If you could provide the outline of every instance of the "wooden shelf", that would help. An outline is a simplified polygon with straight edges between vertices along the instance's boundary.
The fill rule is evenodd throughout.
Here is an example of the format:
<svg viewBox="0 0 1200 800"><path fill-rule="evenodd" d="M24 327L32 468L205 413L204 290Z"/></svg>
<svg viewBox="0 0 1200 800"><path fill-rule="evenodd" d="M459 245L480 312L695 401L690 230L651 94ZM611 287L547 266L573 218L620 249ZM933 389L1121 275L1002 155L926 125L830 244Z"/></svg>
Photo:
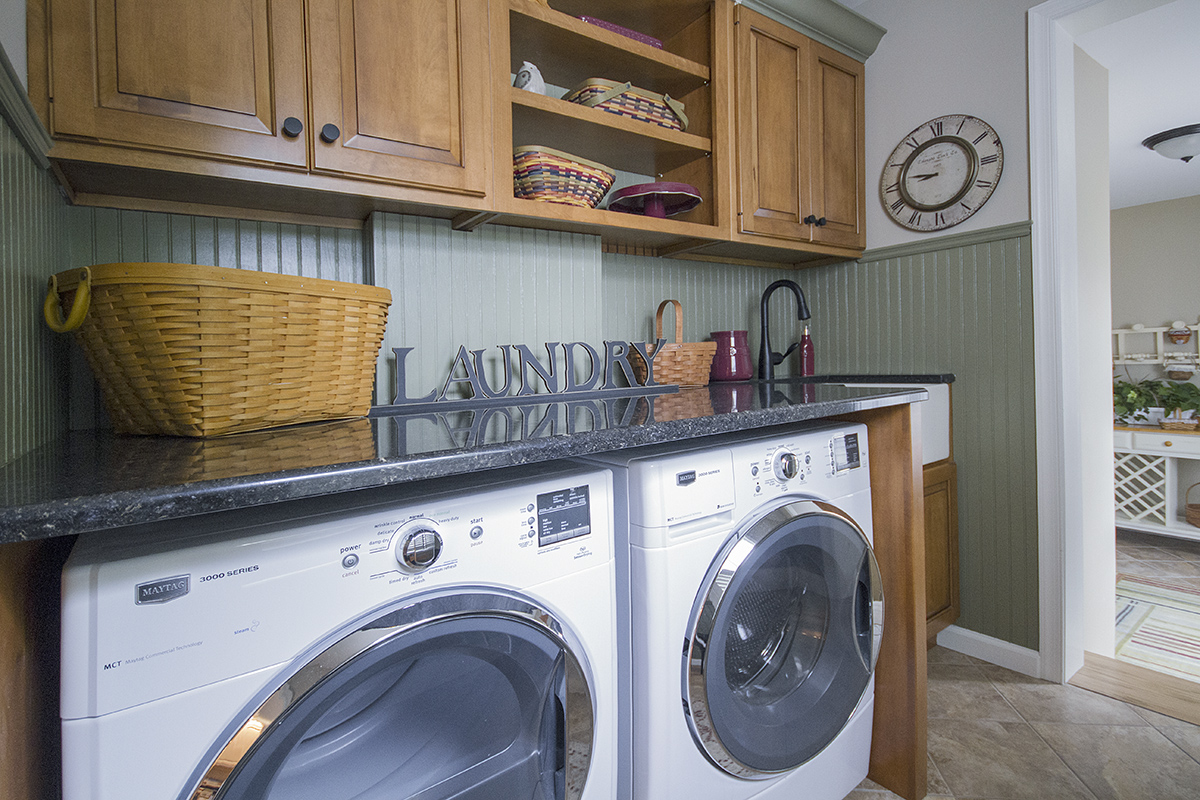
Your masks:
<svg viewBox="0 0 1200 800"><path fill-rule="evenodd" d="M706 0L664 0L660 3L606 2L601 13L589 3L553 0L554 9L537 0L513 0L492 6L493 43L507 42L508 50L493 53L495 96L495 176L510 170L512 147L542 146L595 161L621 173L622 186L631 177L679 182L695 185L704 200L700 207L666 220L510 197L497 180L491 223L598 234L606 245L635 248L649 255L683 253L728 236L727 210L719 206L719 185L723 175L716 158L714 107L725 102L721 86L713 87L711 66L717 50L713 6ZM689 131L678 131L536 93L513 88L508 79L525 60L537 65L548 85L570 88L592 78L629 82L645 91L668 94L684 103L690 119ZM665 44L662 50L576 18L588 14L657 37ZM470 217L463 226L475 225L477 217Z"/></svg>
<svg viewBox="0 0 1200 800"><path fill-rule="evenodd" d="M678 244L683 241L711 238L714 230L709 225L672 218L660 219L611 211L601 208L589 208L510 197L503 205L503 210L494 223L520 227L530 225L546 229L595 234L599 234L608 241L640 245L656 249Z"/></svg>
<svg viewBox="0 0 1200 800"><path fill-rule="evenodd" d="M711 139L657 126L604 111L518 89L511 89L510 96L513 107L513 146L545 145L593 160L623 171L655 176L711 154Z"/></svg>
<svg viewBox="0 0 1200 800"><path fill-rule="evenodd" d="M679 97L708 83L711 73L708 66L609 31L528 0L512 0L510 23L510 68L514 74L525 60L537 65L547 83L570 88L590 78L600 77L631 82L640 87Z"/></svg>

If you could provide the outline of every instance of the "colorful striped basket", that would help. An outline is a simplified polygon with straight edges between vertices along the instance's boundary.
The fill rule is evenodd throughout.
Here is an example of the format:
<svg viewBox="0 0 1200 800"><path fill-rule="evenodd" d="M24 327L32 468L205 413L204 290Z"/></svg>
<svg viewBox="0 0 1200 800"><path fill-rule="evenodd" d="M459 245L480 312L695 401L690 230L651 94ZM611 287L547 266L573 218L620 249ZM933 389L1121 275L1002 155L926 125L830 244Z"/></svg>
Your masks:
<svg viewBox="0 0 1200 800"><path fill-rule="evenodd" d="M615 177L614 172L604 165L540 145L518 146L514 150L514 194L516 198L594 208L612 185Z"/></svg>
<svg viewBox="0 0 1200 800"><path fill-rule="evenodd" d="M684 131L688 125L688 119L684 111L684 105L664 94L658 94L633 86L629 82L621 83L598 78L590 78L577 86L561 98L566 101L583 105L673 130Z"/></svg>

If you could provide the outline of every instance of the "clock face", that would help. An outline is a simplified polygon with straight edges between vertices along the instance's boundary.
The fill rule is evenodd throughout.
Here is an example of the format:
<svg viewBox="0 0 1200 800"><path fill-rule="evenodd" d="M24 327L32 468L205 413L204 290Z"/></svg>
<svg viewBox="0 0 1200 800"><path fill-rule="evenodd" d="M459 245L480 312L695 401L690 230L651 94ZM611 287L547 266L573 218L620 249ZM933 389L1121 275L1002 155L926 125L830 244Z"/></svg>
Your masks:
<svg viewBox="0 0 1200 800"><path fill-rule="evenodd" d="M884 168L880 185L881 199L888 214L901 225L912 230L926 232L949 228L967 219L989 199L999 181L1003 167L1003 149L999 137L991 126L977 118L965 115L947 115L930 121L910 132L893 151Z"/></svg>

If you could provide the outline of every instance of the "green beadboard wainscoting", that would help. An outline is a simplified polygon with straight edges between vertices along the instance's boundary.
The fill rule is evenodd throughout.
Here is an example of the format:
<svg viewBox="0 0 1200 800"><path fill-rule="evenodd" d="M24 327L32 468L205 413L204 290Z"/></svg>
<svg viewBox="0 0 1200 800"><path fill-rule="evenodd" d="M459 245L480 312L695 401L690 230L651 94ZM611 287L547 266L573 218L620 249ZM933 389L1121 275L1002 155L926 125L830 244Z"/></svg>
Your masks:
<svg viewBox="0 0 1200 800"><path fill-rule="evenodd" d="M405 365L408 396L422 397L445 386L448 369L460 347L485 351L486 376L492 386L502 385L498 344L528 345L535 355L545 357L544 343L582 341L602 349L601 312L603 295L599 236L490 225L468 232L453 231L448 220L376 212L368 220L366 228L368 271L376 285L387 287L394 296L377 371L379 402L390 403L395 387L393 347L414 347Z"/></svg>
<svg viewBox="0 0 1200 800"><path fill-rule="evenodd" d="M773 281L786 278L797 282L808 293L807 272L793 270L610 254L603 257L604 311L604 338L652 340L655 334L655 313L660 302L674 298L682 304L684 319L683 342L708 341L711 332L743 329L748 331L752 363L756 365L760 331L760 299L763 291ZM771 338L780 353L800 336L795 303L790 293L780 290L771 299ZM668 307L663 316L663 337L674 342L674 311ZM779 375L791 374L797 358L792 355L779 369Z"/></svg>
<svg viewBox="0 0 1200 800"><path fill-rule="evenodd" d="M1031 248L1029 222L867 252L860 261L799 272L813 310L814 334L818 373L895 373L952 372L957 376L952 388L954 455L958 468L961 616L957 625L1030 649L1038 649L1038 548Z"/></svg>
<svg viewBox="0 0 1200 800"><path fill-rule="evenodd" d="M0 360L0 466L58 436L66 428L66 395L65 346L43 325L41 312L48 276L61 269L66 207L51 176L32 158L5 118L0 120L0 336L4 344Z"/></svg>

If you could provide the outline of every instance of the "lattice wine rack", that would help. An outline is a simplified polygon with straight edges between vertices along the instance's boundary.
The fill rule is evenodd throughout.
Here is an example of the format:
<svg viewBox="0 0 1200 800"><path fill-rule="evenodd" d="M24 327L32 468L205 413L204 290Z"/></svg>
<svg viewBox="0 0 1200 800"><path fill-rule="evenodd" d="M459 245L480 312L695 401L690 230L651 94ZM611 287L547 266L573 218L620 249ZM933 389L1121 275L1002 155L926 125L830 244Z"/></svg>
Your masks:
<svg viewBox="0 0 1200 800"><path fill-rule="evenodd" d="M1168 516L1168 457L1117 451L1115 455L1115 500L1117 520L1152 522L1166 525Z"/></svg>

